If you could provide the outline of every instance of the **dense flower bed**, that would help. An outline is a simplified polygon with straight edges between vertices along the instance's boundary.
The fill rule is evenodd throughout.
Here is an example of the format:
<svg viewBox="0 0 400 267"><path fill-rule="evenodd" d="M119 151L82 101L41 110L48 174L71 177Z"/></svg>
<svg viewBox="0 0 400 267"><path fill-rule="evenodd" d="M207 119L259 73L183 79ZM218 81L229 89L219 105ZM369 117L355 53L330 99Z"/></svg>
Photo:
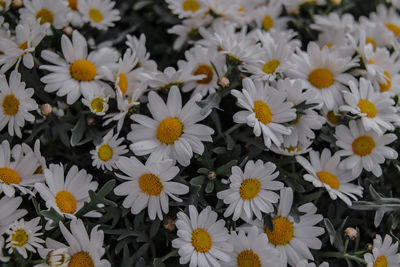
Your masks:
<svg viewBox="0 0 400 267"><path fill-rule="evenodd" d="M400 126L399 96L400 92L400 1L360 0L171 0L0 0L0 266L40 266L89 267L124 266L212 266L269 267L346 266L391 267L400 266L398 246L400 215L400 167L398 157Z"/></svg>

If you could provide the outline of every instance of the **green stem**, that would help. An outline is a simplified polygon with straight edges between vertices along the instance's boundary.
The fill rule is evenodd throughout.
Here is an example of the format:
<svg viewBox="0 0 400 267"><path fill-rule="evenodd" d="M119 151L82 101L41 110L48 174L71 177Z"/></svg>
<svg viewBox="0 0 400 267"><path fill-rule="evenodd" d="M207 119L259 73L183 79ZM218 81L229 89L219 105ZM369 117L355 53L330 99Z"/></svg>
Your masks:
<svg viewBox="0 0 400 267"><path fill-rule="evenodd" d="M214 142L216 142L223 138L226 135L228 135L240 128L245 124L236 124L224 132L220 134L215 138Z"/></svg>
<svg viewBox="0 0 400 267"><path fill-rule="evenodd" d="M340 258L352 260L363 264L366 264L365 260L354 255L348 254L349 253L333 252L321 252L317 254L321 257L327 257Z"/></svg>
<svg viewBox="0 0 400 267"><path fill-rule="evenodd" d="M176 250L174 250L170 252L162 257L161 260L163 262L169 258L177 255L178 253L178 251Z"/></svg>
<svg viewBox="0 0 400 267"><path fill-rule="evenodd" d="M346 253L348 248L349 240L350 239L346 238L344 246L344 248L343 252Z"/></svg>

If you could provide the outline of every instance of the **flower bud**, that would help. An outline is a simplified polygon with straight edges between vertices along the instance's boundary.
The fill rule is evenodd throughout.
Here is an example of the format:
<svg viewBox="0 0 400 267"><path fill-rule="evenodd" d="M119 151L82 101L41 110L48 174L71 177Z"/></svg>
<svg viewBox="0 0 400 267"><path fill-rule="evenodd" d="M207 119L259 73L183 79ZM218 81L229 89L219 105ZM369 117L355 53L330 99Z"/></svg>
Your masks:
<svg viewBox="0 0 400 267"><path fill-rule="evenodd" d="M18 8L22 7L23 5L23 1L21 0L13 0L12 3L13 7Z"/></svg>
<svg viewBox="0 0 400 267"><path fill-rule="evenodd" d="M216 177L216 173L212 171L210 171L208 175L209 180L214 180Z"/></svg>
<svg viewBox="0 0 400 267"><path fill-rule="evenodd" d="M176 226L175 225L175 221L170 217L168 217L168 223L164 225L164 228L167 230L171 231L175 230Z"/></svg>
<svg viewBox="0 0 400 267"><path fill-rule="evenodd" d="M331 0L332 4L336 5L340 5L342 1L343 0Z"/></svg>
<svg viewBox="0 0 400 267"><path fill-rule="evenodd" d="M224 77L220 77L218 80L218 84L223 87L228 87L230 83L229 79L227 77L223 76Z"/></svg>
<svg viewBox="0 0 400 267"><path fill-rule="evenodd" d="M345 230L345 235L351 239L353 239L357 238L358 234L358 233L356 229L352 227L347 227Z"/></svg>
<svg viewBox="0 0 400 267"><path fill-rule="evenodd" d="M48 263L50 267L67 267L69 263L70 259L70 255L68 253L68 249L66 248L59 248L61 249L52 250L48 255Z"/></svg>
<svg viewBox="0 0 400 267"><path fill-rule="evenodd" d="M73 28L69 26L67 26L63 28L63 32L68 35L71 35L73 31Z"/></svg>
<svg viewBox="0 0 400 267"><path fill-rule="evenodd" d="M43 104L41 107L41 114L44 116L49 116L52 112L52 107L51 105L46 103L47 104Z"/></svg>

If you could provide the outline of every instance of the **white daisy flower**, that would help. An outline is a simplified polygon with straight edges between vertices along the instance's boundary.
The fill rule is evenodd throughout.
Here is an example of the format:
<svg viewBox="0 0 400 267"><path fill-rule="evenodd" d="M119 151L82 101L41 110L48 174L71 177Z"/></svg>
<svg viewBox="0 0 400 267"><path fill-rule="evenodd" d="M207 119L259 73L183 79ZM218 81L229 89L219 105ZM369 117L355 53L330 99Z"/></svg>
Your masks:
<svg viewBox="0 0 400 267"><path fill-rule="evenodd" d="M274 88L269 86L262 81L258 80L254 82L249 78L245 78L243 81L243 91L232 90L232 94L238 99L237 105L247 110L237 112L233 117L234 122L239 123L247 123L250 127L254 127L253 133L257 136L263 135L265 146L269 148L271 145L271 141L279 147L283 141L283 135L287 135L291 134L290 128L282 124L296 119L297 116L293 108L293 103L286 101L287 94L279 91Z"/></svg>
<svg viewBox="0 0 400 267"><path fill-rule="evenodd" d="M395 127L394 127L393 123L400 123L400 118L394 105L395 103L393 99L391 99L389 95L385 93L376 92L373 87L370 81L363 78L361 78L359 84L353 82L349 82L349 85L351 92L344 92L344 99L347 104L340 107L340 111L348 112L361 117L361 121L366 131L373 129L378 135L382 135L387 131L393 131Z"/></svg>
<svg viewBox="0 0 400 267"><path fill-rule="evenodd" d="M256 9L252 13L252 17L255 21L258 27L262 27L266 32L272 29L281 30L285 30L287 27L287 23L289 19L286 17L281 16L282 11L283 7L281 1L269 1L268 5L262 6Z"/></svg>
<svg viewBox="0 0 400 267"><path fill-rule="evenodd" d="M116 25L113 23L121 19L119 9L113 9L115 5L116 1L106 0L79 0L77 5L79 11L83 16L83 20L90 23L91 26L100 30L105 30Z"/></svg>
<svg viewBox="0 0 400 267"><path fill-rule="evenodd" d="M193 17L197 17L205 14L208 10L203 0L166 0L168 7L172 12L174 14L178 15L179 18Z"/></svg>
<svg viewBox="0 0 400 267"><path fill-rule="evenodd" d="M346 89L345 85L352 79L354 79L353 76L344 72L353 67L358 66L358 63L350 57L341 57L336 53L330 52L328 47L323 47L321 51L320 47L315 43L311 41L308 45L307 52L303 52L298 49L296 54L292 56L292 66L287 71L291 77L301 79L305 81L308 88L313 89L324 103L328 109L333 109L338 101L342 98L341 91Z"/></svg>
<svg viewBox="0 0 400 267"><path fill-rule="evenodd" d="M68 16L68 20L72 26L77 27L82 27L84 24L84 20L81 13L79 12L78 7L78 1L81 1L79 0L63 0L66 1L68 4L69 9Z"/></svg>
<svg viewBox="0 0 400 267"><path fill-rule="evenodd" d="M35 144L35 152L25 144L14 146L12 150L10 150L10 146L7 140L4 140L0 145L0 193L2 192L10 197L14 197L16 189L23 194L28 194L35 195L32 191L35 183L39 183L44 181L44 176L41 172L42 167L41 164L41 159L39 149L39 141L37 140Z"/></svg>
<svg viewBox="0 0 400 267"><path fill-rule="evenodd" d="M332 12L327 15L314 15L314 23L309 26L313 29L322 32L328 32L332 31L334 32L338 31L342 31L346 33L354 33L356 28L357 24L353 15L348 13L342 14L336 12Z"/></svg>
<svg viewBox="0 0 400 267"><path fill-rule="evenodd" d="M176 160L183 166L188 166L193 155L193 152L202 155L204 151L204 146L201 142L212 142L211 136L215 131L210 127L196 123L207 117L211 111L203 115L201 113L201 108L195 103L201 100L201 95L197 94L193 97L182 107L182 100L178 87L174 86L169 91L167 103L164 102L161 97L153 91L149 93L149 99L148 108L154 119L148 117L144 115L134 114L130 118L140 124L132 124L132 129L127 137L132 143L129 148L137 155L140 156L149 154L154 161L170 158Z"/></svg>
<svg viewBox="0 0 400 267"><path fill-rule="evenodd" d="M45 36L49 25L47 24L41 26L37 20L32 23L28 24L18 24L15 29L16 33L15 38L0 38L0 51L4 52L0 56L0 65L2 65L1 72L4 73L10 69L13 65L17 64L17 70L21 59L25 67L29 69L33 68L34 64L32 53L34 53L35 49L39 44Z"/></svg>
<svg viewBox="0 0 400 267"><path fill-rule="evenodd" d="M36 183L35 188L40 194L42 198L46 202L46 206L48 209L53 208L60 214L72 219L75 218L74 214L82 208L85 202L89 201L89 190L95 191L98 187L98 183L92 180L92 175L89 174L83 169L79 171L77 166L72 166L69 170L65 178L64 177L64 168L62 164L58 165L50 164L49 169L45 169L44 172L46 184ZM85 215L91 217L96 217L100 214L96 212L90 212ZM51 227L51 221L49 221L45 229Z"/></svg>
<svg viewBox="0 0 400 267"><path fill-rule="evenodd" d="M392 46L393 42L395 41L395 37L392 31L387 28L384 24L380 23L375 23L364 17L360 17L359 29L358 31L360 35L360 42L365 42L365 44L371 44L375 50L378 47Z"/></svg>
<svg viewBox="0 0 400 267"><path fill-rule="evenodd" d="M131 49L127 49L125 53L122 58L120 58L118 63L116 67L117 69L113 75L112 79L115 83L115 88L121 91L123 95L132 95L141 84L143 82L141 78L138 70L134 70L138 64L138 59L136 56L136 52L132 51ZM141 96L135 96L134 99L136 100Z"/></svg>
<svg viewBox="0 0 400 267"><path fill-rule="evenodd" d="M35 122L35 116L30 113L30 112L38 109L38 105L32 97L34 93L34 88L26 88L25 83L21 81L21 74L16 71L12 71L9 77L9 83L3 74L0 75L0 101L1 105L0 112L0 130L4 129L8 123L8 133L12 136L16 135L21 138L22 136L21 129L24 125L26 121L31 122Z"/></svg>
<svg viewBox="0 0 400 267"><path fill-rule="evenodd" d="M392 237L386 234L383 241L381 236L377 234L373 242L372 254L368 253L364 254L364 258L367 264L366 267L395 267L400 265L400 253L398 253L398 242L392 243Z"/></svg>
<svg viewBox="0 0 400 267"><path fill-rule="evenodd" d="M46 84L44 90L47 92L57 92L57 96L67 96L67 103L70 105L77 101L82 93L85 97L91 91L95 91L99 88L104 88L105 94L112 97L115 95L114 90L106 83L99 80L104 76L101 72L102 67L116 62L118 54L107 48L92 52L88 56L87 51L87 43L84 37L78 31L74 31L72 35L72 43L66 35L62 35L61 42L62 51L65 59L62 58L54 52L47 50L42 51L42 58L55 65L41 65L40 68L50 71L51 73L41 78L41 81Z"/></svg>
<svg viewBox="0 0 400 267"><path fill-rule="evenodd" d="M147 83L149 87L159 91L168 91L171 87L176 86L180 88L185 84L193 82L204 79L204 74L198 74L197 76L185 70L180 68L181 69L176 70L172 67L167 67L163 72L159 71L153 74L152 79L148 80Z"/></svg>
<svg viewBox="0 0 400 267"><path fill-rule="evenodd" d="M153 73L157 71L157 63L153 60L150 59L150 53L147 51L146 46L146 38L144 34L142 33L139 38L139 39L135 36L127 35L127 40L125 44L133 51L135 51L136 56L138 59L137 66L141 68L146 73Z"/></svg>
<svg viewBox="0 0 400 267"><path fill-rule="evenodd" d="M122 204L126 208L130 208L132 214L137 214L147 207L149 218L153 221L157 217L162 221L163 213L167 214L169 210L168 196L174 200L179 202L183 201L175 195L183 195L189 192L189 187L183 184L171 181L179 172L179 168L175 166L172 160L159 161L155 162L148 159L144 165L134 157L129 158L121 157L116 163L118 169L122 171L125 175L115 174L120 178L128 181L121 184L114 189L114 194L121 196L127 196Z"/></svg>
<svg viewBox="0 0 400 267"><path fill-rule="evenodd" d="M221 219L217 221L217 213L211 210L212 209L208 206L199 213L193 205L189 205L189 218L184 212L180 212L176 215L178 219L175 224L178 230L177 235L179 236L172 241L172 246L177 249L180 256L179 260L180 264L186 264L190 262L190 266L221 267L220 262L231 262L232 260L228 253L233 251L233 246L228 241L230 236L226 228L224 227L225 221Z"/></svg>
<svg viewBox="0 0 400 267"><path fill-rule="evenodd" d="M3 12L8 10L10 6L12 1L10 0L1 0L0 3L0 11L4 11Z"/></svg>
<svg viewBox="0 0 400 267"><path fill-rule="evenodd" d="M245 267L249 266L256 267L284 267L284 263L280 257L279 251L274 248L269 244L267 235L264 233L259 233L257 228L253 226L253 227L249 229L247 235L243 230L239 230L237 234L235 231L231 232L231 236L229 241L233 246L234 250L231 254L231 258L234 259L229 263L222 263L222 266L231 267Z"/></svg>
<svg viewBox="0 0 400 267"><path fill-rule="evenodd" d="M23 199L20 197L11 198L7 196L3 196L0 200L0 242L3 242L2 244L4 244L3 234L10 228L11 224L12 224L19 219L27 214L27 211L24 209L18 209L18 208L22 202ZM4 246L0 246L1 248Z"/></svg>
<svg viewBox="0 0 400 267"><path fill-rule="evenodd" d="M300 143L305 144L308 140L316 138L313 130L320 130L326 121L324 117L320 115L316 111L321 108L321 104L316 96L315 91L309 89L304 90L303 82L300 80L280 79L277 83L277 90L287 93L287 101L292 102L295 107L303 103L306 105L316 105L312 107L302 110L301 113L297 113L296 119L290 122L291 129L292 131L290 135L284 136L284 141L285 145L296 146Z"/></svg>
<svg viewBox="0 0 400 267"><path fill-rule="evenodd" d="M280 197L279 206L277 214L273 216L272 220L273 226L273 232L267 227L265 227L263 221L259 220L252 222L252 224L257 226L261 231L267 234L269 242L278 249L285 262L285 266L287 261L289 265L294 266L302 259L306 259L313 260L314 258L309 249L320 249L323 243L316 237L324 234L324 228L316 226L314 226L323 219L322 215L316 214L317 208L311 203L304 204L298 207L298 211L306 214L299 216L299 222L296 222L290 214L293 202L293 192L291 188L285 188L281 190Z"/></svg>
<svg viewBox="0 0 400 267"><path fill-rule="evenodd" d="M61 29L68 24L67 17L68 8L65 2L61 0L23 0L23 8L19 9L20 18L23 24L32 24L36 22L36 20L40 19L40 24L48 23L52 25L57 29Z"/></svg>
<svg viewBox="0 0 400 267"><path fill-rule="evenodd" d="M99 89L95 91L89 91L89 92L85 94L84 98L82 98L82 103L89 108L92 113L99 116L104 116L107 111L109 107L108 103L109 97L110 96L105 96L103 92L103 89Z"/></svg>
<svg viewBox="0 0 400 267"><path fill-rule="evenodd" d="M177 62L180 69L190 73L195 76L199 75L203 75L203 78L199 80L186 82L183 86L182 89L183 92L194 90L192 95L199 93L204 96L208 93L215 93L217 88L219 87L218 82L218 76L224 76L226 71L225 59L225 55L221 53L216 50L210 49L205 48L201 46L196 46L191 49L186 51L185 54L186 61L181 60Z"/></svg>
<svg viewBox="0 0 400 267"><path fill-rule="evenodd" d="M294 156L304 154L310 151L311 149L311 145L313 144L313 140L307 140L303 143L299 143L294 146L288 144L284 141L282 145L281 146L277 146L273 144L271 145L270 150L278 154L288 156Z"/></svg>
<svg viewBox="0 0 400 267"><path fill-rule="evenodd" d="M39 225L40 217L38 217L26 222L22 219L13 223L10 227L10 229L6 232L9 236L6 241L8 243L5 248L9 248L8 253L12 255L14 248L22 257L27 258L28 256L27 250L28 251L35 253L37 248L42 248L44 247L40 244L46 242L37 236L39 236L43 233L37 232L43 228Z"/></svg>
<svg viewBox="0 0 400 267"><path fill-rule="evenodd" d="M377 24L384 24L386 28L392 32L395 37L398 37L400 34L400 17L397 12L395 8L392 7L388 8L385 5L381 4L377 7L377 13L373 12L370 16L371 20Z"/></svg>
<svg viewBox="0 0 400 267"><path fill-rule="evenodd" d="M397 139L396 134L387 134L380 136L372 130L368 131L365 130L361 122L353 120L349 122L349 127L342 125L336 126L335 136L337 140L336 144L341 150L336 153L340 156L344 156L348 157L340 163L339 167L351 170L354 176L359 176L363 169L373 173L376 177L380 177L382 175L382 171L380 164L384 163L385 159L395 159L398 157L398 153L393 149L387 146Z"/></svg>
<svg viewBox="0 0 400 267"><path fill-rule="evenodd" d="M113 136L114 131L112 128L103 138L101 144L97 145L95 149L89 152L92 156L92 161L93 159L92 165L99 169L101 168L102 170L106 169L111 170L116 168L116 163L122 154L124 154L128 152L126 145L121 145L125 138L118 138L118 133Z"/></svg>
<svg viewBox="0 0 400 267"><path fill-rule="evenodd" d="M70 224L70 231L59 221L59 227L64 238L68 243L68 247L58 242L51 242L60 248L67 248L70 257L68 265L70 267L84 266L91 267L112 267L108 260L104 259L101 259L105 252L105 248L103 247L104 237L104 232L101 230L99 230L100 225L96 225L91 231L89 236L84 224L79 218L78 220L72 220Z"/></svg>
<svg viewBox="0 0 400 267"><path fill-rule="evenodd" d="M331 153L329 149L325 148L320 155L320 153L316 151L310 151L309 155L310 161L300 155L296 157L297 162L309 173L302 176L305 180L312 183L316 187L324 187L328 192L331 198L334 200L338 197L344 201L348 206L352 206L352 199L357 201L357 196L362 197L363 187L355 185L350 182L358 178L352 174L351 171L338 168L340 161L340 157L336 155L331 156Z"/></svg>
<svg viewBox="0 0 400 267"><path fill-rule="evenodd" d="M262 160L255 161L248 161L245 166L244 172L237 166L232 166L232 174L229 178L230 184L230 188L217 193L217 197L229 205L225 211L223 216L227 217L233 214L233 220L235 221L240 218L241 218L247 221L252 220L254 215L261 220L262 218L262 213L270 213L274 211L273 203L277 203L279 199L279 195L272 191L283 189L284 183L274 180L278 177L279 173L276 169L276 165L270 162L264 164Z"/></svg>

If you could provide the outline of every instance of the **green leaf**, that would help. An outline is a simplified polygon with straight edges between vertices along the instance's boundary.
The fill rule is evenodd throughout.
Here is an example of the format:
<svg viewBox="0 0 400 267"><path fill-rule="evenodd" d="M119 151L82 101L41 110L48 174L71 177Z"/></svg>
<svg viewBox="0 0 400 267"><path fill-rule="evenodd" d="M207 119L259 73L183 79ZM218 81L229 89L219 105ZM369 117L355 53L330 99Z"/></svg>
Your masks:
<svg viewBox="0 0 400 267"><path fill-rule="evenodd" d="M219 106L220 103L222 98L221 97L218 93L215 93L211 94L205 99L201 101L196 102L198 106L202 108L200 112L201 115L204 116L208 114L208 113L212 111L212 109L217 108L215 109L220 109Z"/></svg>
<svg viewBox="0 0 400 267"><path fill-rule="evenodd" d="M202 186L205 180L205 176L204 175L200 175L200 176L195 177L190 180L190 184L193 185L197 185Z"/></svg>
<svg viewBox="0 0 400 267"><path fill-rule="evenodd" d="M210 180L209 180L206 186L205 191L207 193L209 193L213 192L214 188L214 182Z"/></svg>
<svg viewBox="0 0 400 267"><path fill-rule="evenodd" d="M85 132L86 126L86 120L85 116L82 115L77 122L74 127L71 131L72 133L70 142L73 147L78 145L83 137Z"/></svg>
<svg viewBox="0 0 400 267"><path fill-rule="evenodd" d="M215 175L229 176L231 172L231 168L236 165L238 161L236 160L231 160L231 161L223 165L216 169L215 173L217 174Z"/></svg>
<svg viewBox="0 0 400 267"><path fill-rule="evenodd" d="M336 238L336 231L333 225L329 219L328 218L324 218L324 223L328 233L331 245L333 245Z"/></svg>

